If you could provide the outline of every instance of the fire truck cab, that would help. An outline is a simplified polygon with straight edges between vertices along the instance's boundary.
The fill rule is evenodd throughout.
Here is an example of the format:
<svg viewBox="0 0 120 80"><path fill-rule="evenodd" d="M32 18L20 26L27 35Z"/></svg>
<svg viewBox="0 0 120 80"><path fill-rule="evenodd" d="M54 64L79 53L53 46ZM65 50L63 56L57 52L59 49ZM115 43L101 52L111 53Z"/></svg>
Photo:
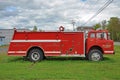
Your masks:
<svg viewBox="0 0 120 80"><path fill-rule="evenodd" d="M60 31L53 31L35 32L19 32L15 30L14 32L13 39L11 40L8 52L8 55L13 56L23 56L30 60L31 61L38 61L42 60L47 56L80 56L85 57L89 60L95 61L99 61L103 59L103 54L114 54L114 49L113 40L110 40L108 31L106 30L97 30L99 31L92 30L87 33L83 32L85 31L77 32L68 32L64 31L64 27L60 27L59 30Z"/></svg>
<svg viewBox="0 0 120 80"><path fill-rule="evenodd" d="M104 59L103 58L103 54L114 54L115 53L114 50L114 45L113 40L110 39L110 35L108 31L106 30L101 30L95 31L97 30L92 30L88 32L88 37L86 39L86 57L90 60L96 61Z"/></svg>

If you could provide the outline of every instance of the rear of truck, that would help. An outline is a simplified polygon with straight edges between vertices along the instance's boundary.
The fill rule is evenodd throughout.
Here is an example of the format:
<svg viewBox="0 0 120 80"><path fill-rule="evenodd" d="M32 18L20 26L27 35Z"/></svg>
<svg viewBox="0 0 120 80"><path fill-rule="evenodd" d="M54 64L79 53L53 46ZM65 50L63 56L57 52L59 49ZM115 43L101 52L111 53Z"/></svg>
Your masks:
<svg viewBox="0 0 120 80"><path fill-rule="evenodd" d="M8 51L8 55L15 56L25 56L27 52L26 53L27 47L27 46L26 42L23 41L27 40L26 32L17 32L15 29L13 37L10 43Z"/></svg>

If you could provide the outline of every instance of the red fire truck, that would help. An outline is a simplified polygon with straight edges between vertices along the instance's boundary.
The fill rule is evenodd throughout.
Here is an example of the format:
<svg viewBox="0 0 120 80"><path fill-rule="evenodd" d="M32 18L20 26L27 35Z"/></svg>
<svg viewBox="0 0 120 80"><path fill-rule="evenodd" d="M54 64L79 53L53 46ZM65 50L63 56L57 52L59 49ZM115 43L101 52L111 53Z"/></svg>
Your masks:
<svg viewBox="0 0 120 80"><path fill-rule="evenodd" d="M87 33L83 32L84 31L79 32L75 31L72 32L64 31L64 27L60 27L59 30L60 31L53 31L35 32L19 32L16 30L15 29L14 34L9 46L8 55L13 56L23 56L27 58L31 61L38 61L42 60L47 56L80 56L85 57L89 60L94 61L99 61L103 59L103 54L114 54L114 49L113 40L110 40L108 31L106 30L97 30L99 31L92 30Z"/></svg>

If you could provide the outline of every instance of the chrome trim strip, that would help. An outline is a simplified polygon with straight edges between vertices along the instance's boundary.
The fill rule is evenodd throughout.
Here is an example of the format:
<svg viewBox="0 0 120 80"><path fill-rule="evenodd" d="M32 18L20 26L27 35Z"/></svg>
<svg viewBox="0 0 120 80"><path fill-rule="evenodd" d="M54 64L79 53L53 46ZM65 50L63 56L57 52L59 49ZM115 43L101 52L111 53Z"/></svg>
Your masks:
<svg viewBox="0 0 120 80"><path fill-rule="evenodd" d="M69 56L73 57L71 56L76 57L85 57L85 55L83 53L82 55L78 54L72 54L74 55L68 54L69 55L65 54L63 54L59 56Z"/></svg>
<svg viewBox="0 0 120 80"><path fill-rule="evenodd" d="M61 42L61 40L13 40L10 42Z"/></svg>
<svg viewBox="0 0 120 80"><path fill-rule="evenodd" d="M8 51L8 53L26 53L26 51Z"/></svg>
<svg viewBox="0 0 120 80"><path fill-rule="evenodd" d="M104 51L104 53L114 53L114 51Z"/></svg>
<svg viewBox="0 0 120 80"><path fill-rule="evenodd" d="M61 53L61 51L45 51L45 53Z"/></svg>

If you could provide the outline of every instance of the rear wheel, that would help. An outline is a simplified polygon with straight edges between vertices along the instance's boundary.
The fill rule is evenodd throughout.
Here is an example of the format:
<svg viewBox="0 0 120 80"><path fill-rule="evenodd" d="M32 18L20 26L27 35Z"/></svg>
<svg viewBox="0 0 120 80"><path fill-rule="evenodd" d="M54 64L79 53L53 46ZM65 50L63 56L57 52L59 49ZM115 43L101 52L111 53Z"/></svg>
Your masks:
<svg viewBox="0 0 120 80"><path fill-rule="evenodd" d="M88 59L92 61L101 61L103 59L103 55L101 51L97 49L93 49L89 52L88 57Z"/></svg>
<svg viewBox="0 0 120 80"><path fill-rule="evenodd" d="M44 56L43 57L43 52L39 49L35 49L37 48L30 50L29 55L28 53L28 57L31 62L35 62L38 61L43 60Z"/></svg>

